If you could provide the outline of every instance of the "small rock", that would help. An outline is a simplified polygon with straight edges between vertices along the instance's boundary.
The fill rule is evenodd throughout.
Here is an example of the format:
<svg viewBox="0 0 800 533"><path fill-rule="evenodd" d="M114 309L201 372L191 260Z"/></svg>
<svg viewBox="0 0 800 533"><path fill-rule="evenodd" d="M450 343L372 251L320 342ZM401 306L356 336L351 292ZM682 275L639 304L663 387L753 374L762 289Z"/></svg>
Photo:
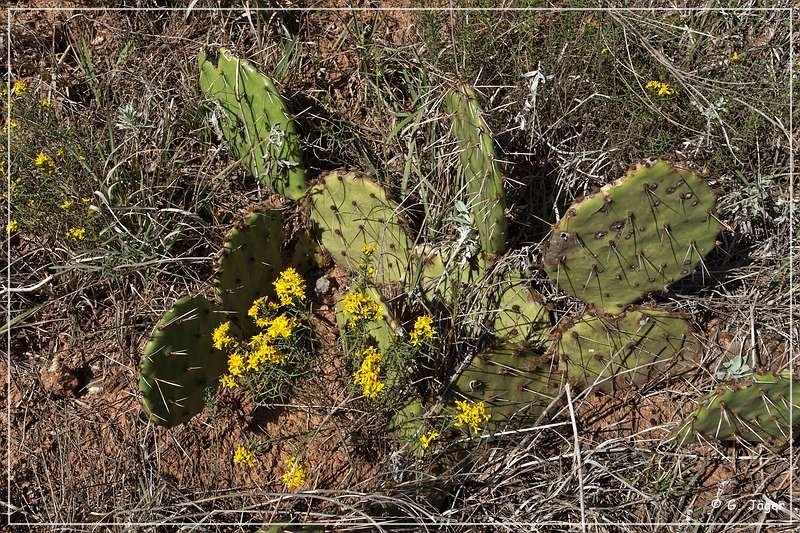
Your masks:
<svg viewBox="0 0 800 533"><path fill-rule="evenodd" d="M316 292L322 295L327 294L330 290L331 286L331 282L327 276L322 276L316 280L315 287Z"/></svg>

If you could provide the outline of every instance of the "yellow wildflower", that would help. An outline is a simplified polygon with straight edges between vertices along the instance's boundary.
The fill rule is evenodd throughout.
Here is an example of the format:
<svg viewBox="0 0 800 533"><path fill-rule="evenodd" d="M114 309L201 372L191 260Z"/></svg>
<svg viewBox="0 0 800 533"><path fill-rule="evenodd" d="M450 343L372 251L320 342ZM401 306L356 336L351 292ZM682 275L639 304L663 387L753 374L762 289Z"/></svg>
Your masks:
<svg viewBox="0 0 800 533"><path fill-rule="evenodd" d="M72 199L67 199L59 205L59 209L66 210L70 208L74 205L74 200Z"/></svg>
<svg viewBox="0 0 800 533"><path fill-rule="evenodd" d="M342 301L342 310L350 316L349 321L354 325L361 321L378 320L382 318L381 306L369 295L362 291L360 292L346 294Z"/></svg>
<svg viewBox="0 0 800 533"><path fill-rule="evenodd" d="M290 267L282 272L277 280L273 284L281 305L291 305L296 301L303 301L305 298L305 293L306 287L303 279L294 268Z"/></svg>
<svg viewBox="0 0 800 533"><path fill-rule="evenodd" d="M13 86L13 93L19 95L19 94L23 94L28 91L28 87L26 83L22 81L16 81Z"/></svg>
<svg viewBox="0 0 800 533"><path fill-rule="evenodd" d="M419 439L421 445L423 449L427 449L432 441L439 438L440 434L435 431L431 431L425 435L420 436Z"/></svg>
<svg viewBox="0 0 800 533"><path fill-rule="evenodd" d="M71 238L75 240L81 240L85 239L85 232L86 232L85 228L79 227L72 227L67 232L67 237Z"/></svg>
<svg viewBox="0 0 800 533"><path fill-rule="evenodd" d="M370 265L370 266L367 267L367 274L372 277L373 275L374 277L377 271L375 267Z"/></svg>
<svg viewBox="0 0 800 533"><path fill-rule="evenodd" d="M297 325L297 319L288 317L284 314L282 314L270 321L269 327L267 330L266 335L268 339L273 340L280 337L285 339L290 337L294 329Z"/></svg>
<svg viewBox="0 0 800 533"><path fill-rule="evenodd" d="M92 200L92 198L90 197L83 197L82 196L81 201L83 204L87 204L91 202Z"/></svg>
<svg viewBox="0 0 800 533"><path fill-rule="evenodd" d="M455 427L460 427L467 426L472 429L475 433L481 431L481 424L487 422L491 419L491 415L486 412L484 402L480 401L476 403L472 403L467 401L457 401L455 403L457 408L457 412L455 416Z"/></svg>
<svg viewBox="0 0 800 533"><path fill-rule="evenodd" d="M304 467L298 462L296 457L290 457L286 462L287 470L282 476L282 480L287 489L294 490L302 486L306 479L306 473Z"/></svg>
<svg viewBox="0 0 800 533"><path fill-rule="evenodd" d="M730 58L730 59L731 62L735 62L739 61L740 57L739 53L736 51L734 51Z"/></svg>
<svg viewBox="0 0 800 533"><path fill-rule="evenodd" d="M414 327L410 334L410 343L415 346L420 345L423 340L432 338L435 332L432 326L432 317L428 315L424 315L417 318L415 322Z"/></svg>
<svg viewBox="0 0 800 533"><path fill-rule="evenodd" d="M375 253L377 250L377 246L373 244L366 243L362 246L361 251L363 255L368 257Z"/></svg>
<svg viewBox="0 0 800 533"><path fill-rule="evenodd" d="M52 159L45 153L40 151L34 161L35 166L39 168L47 168L52 169L55 165Z"/></svg>
<svg viewBox="0 0 800 533"><path fill-rule="evenodd" d="M370 346L361 352L363 359L360 367L353 375L354 383L362 386L362 393L369 398L373 398L384 389L385 384L380 379L380 364L383 357L374 347Z"/></svg>
<svg viewBox="0 0 800 533"><path fill-rule="evenodd" d="M666 95L669 96L676 94L678 91L678 89L667 84L656 80L650 80L645 86L645 88L654 91L660 96Z"/></svg>
<svg viewBox="0 0 800 533"><path fill-rule="evenodd" d="M42 98L39 102L40 106L44 108L50 108L52 105L50 99L46 98Z"/></svg>
<svg viewBox="0 0 800 533"><path fill-rule="evenodd" d="M214 349L223 350L229 346L236 347L237 343L235 339L230 335L231 321L226 321L215 328L212 334L213 343Z"/></svg>
<svg viewBox="0 0 800 533"><path fill-rule="evenodd" d="M7 223L6 228L6 233L9 234L18 230L19 225L17 220L11 220Z"/></svg>
<svg viewBox="0 0 800 533"><path fill-rule="evenodd" d="M264 328L269 326L270 321L269 317L270 315L270 311L275 310L279 307L276 303L268 301L268 297L264 296L255 300L248 311L248 315L252 318L258 327Z"/></svg>
<svg viewBox="0 0 800 533"><path fill-rule="evenodd" d="M235 377L230 374L225 374L220 377L219 382L224 388L235 388L237 385Z"/></svg>
<svg viewBox="0 0 800 533"><path fill-rule="evenodd" d="M251 338L249 345L251 350L248 360L248 369L257 370L260 365L265 362L273 364L281 364L286 360L286 355L280 351L274 346L270 344L271 339L267 333L259 333Z"/></svg>
<svg viewBox="0 0 800 533"><path fill-rule="evenodd" d="M2 130L4 134L8 133L9 128L14 129L18 126L17 122L12 119L4 125Z"/></svg>
<svg viewBox="0 0 800 533"><path fill-rule="evenodd" d="M256 465L255 457L253 453L241 445L238 445L235 451L233 459L234 464L242 464L246 466L251 468Z"/></svg>
<svg viewBox="0 0 800 533"><path fill-rule="evenodd" d="M241 375L244 371L244 360L243 356L239 353L231 353L228 358L228 371L232 376L237 377Z"/></svg>

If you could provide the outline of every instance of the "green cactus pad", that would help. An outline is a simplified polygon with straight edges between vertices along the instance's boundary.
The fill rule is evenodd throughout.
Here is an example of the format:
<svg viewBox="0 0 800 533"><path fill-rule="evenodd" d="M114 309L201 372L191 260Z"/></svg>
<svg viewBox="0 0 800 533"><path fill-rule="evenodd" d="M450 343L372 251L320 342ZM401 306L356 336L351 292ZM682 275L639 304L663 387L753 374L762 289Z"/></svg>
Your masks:
<svg viewBox="0 0 800 533"><path fill-rule="evenodd" d="M151 337L143 351L139 387L142 393L143 408L157 424L169 427L186 422L203 409L205 388L215 389L219 379L226 367L225 354L212 348L212 333L224 316L217 311L214 305L203 297L183 297L164 315L155 327Z"/></svg>
<svg viewBox="0 0 800 533"><path fill-rule="evenodd" d="M428 246L420 246L414 252L418 266L416 271L420 273L418 279L420 289L428 300L440 299L447 303L453 303L460 289L476 284L484 275L484 262L481 256L467 262L461 262L451 258L450 251Z"/></svg>
<svg viewBox="0 0 800 533"><path fill-rule="evenodd" d="M538 417L549 404L559 395L563 379L558 370L551 367L550 359L526 350L520 350L510 345L503 345L477 355L455 383L457 394L475 402L484 401L491 418L488 425L489 429L496 429L513 417L518 420Z"/></svg>
<svg viewBox="0 0 800 533"><path fill-rule="evenodd" d="M549 312L541 302L541 296L526 285L523 279L513 274L507 281L507 285L500 297L498 312L494 324L494 335L506 343L520 347L545 349L549 346L550 340L549 332L550 328Z"/></svg>
<svg viewBox="0 0 800 533"><path fill-rule="evenodd" d="M759 374L733 385L724 385L705 397L698 408L686 422L679 427L675 434L676 441L681 444L693 443L700 437L725 441L739 440L752 443L764 443L772 445L786 444L790 433L790 423L796 429L800 423L800 391L800 383L795 382L792 388L788 371L778 374ZM794 397L789 393L794 391Z"/></svg>
<svg viewBox="0 0 800 533"><path fill-rule="evenodd" d="M652 378L666 373L676 375L692 368L693 362L701 352L701 348L688 323L682 318L664 311L649 310L630 310L616 317L585 317L561 334L556 347L561 360L566 363L566 369L570 382L585 387L595 387L607 392L633 385L642 385Z"/></svg>
<svg viewBox="0 0 800 533"><path fill-rule="evenodd" d="M397 412L393 414L389 421L388 430L397 440L409 444L414 452L422 451L418 438L425 432L425 423L423 418L424 410L420 400L414 399Z"/></svg>
<svg viewBox="0 0 800 533"><path fill-rule="evenodd" d="M282 217L279 210L266 210L250 214L245 223L238 224L226 237L219 263L217 283L217 291L224 309L231 312L231 320L235 320L241 329L246 332L250 330L247 312L256 298L272 293L274 281L283 267L282 243L283 239Z"/></svg>
<svg viewBox="0 0 800 533"><path fill-rule="evenodd" d="M461 165L469 197L469 204L474 222L479 234L482 248L489 258L502 254L506 246L506 238L505 197L503 185L503 178L495 162L495 153L493 141L488 128L481 115L476 96L472 88L466 85L461 85L447 93L445 100L448 111L451 115L453 131L458 140Z"/></svg>
<svg viewBox="0 0 800 533"><path fill-rule="evenodd" d="M291 199L298 199L306 193L305 172L302 162L300 142L292 119L288 117L285 106L271 79L257 72L250 63L232 55L227 50L220 48L216 67L201 51L198 57L200 69L200 89L209 97L217 101L226 114L221 127L227 141L251 174L270 189Z"/></svg>
<svg viewBox="0 0 800 533"><path fill-rule="evenodd" d="M319 230L322 244L337 264L351 270L357 270L364 259L362 248L364 244L376 245L378 249L373 259L377 271L376 278L380 283L401 281L407 275L411 245L405 230L406 224L397 204L388 199L383 189L368 177L359 173L334 171L325 175L319 184L311 189L310 194L312 205L311 218Z"/></svg>
<svg viewBox="0 0 800 533"><path fill-rule="evenodd" d="M605 312L618 314L624 306L693 272L704 256L714 248L720 225L714 215L715 195L708 186L693 173L675 168L663 161L640 164L615 183L605 186L600 192L573 205L553 230L543 261L546 272L562 289Z"/></svg>

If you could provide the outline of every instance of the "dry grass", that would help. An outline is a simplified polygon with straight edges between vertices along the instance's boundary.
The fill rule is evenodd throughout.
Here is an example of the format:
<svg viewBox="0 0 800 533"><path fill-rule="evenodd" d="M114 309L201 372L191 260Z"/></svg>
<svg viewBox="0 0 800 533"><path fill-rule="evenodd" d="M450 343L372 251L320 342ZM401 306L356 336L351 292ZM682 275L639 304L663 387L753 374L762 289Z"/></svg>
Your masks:
<svg viewBox="0 0 800 533"><path fill-rule="evenodd" d="M11 316L36 310L10 332L11 432L2 439L11 451L10 517L14 522L181 523L222 530L236 522L245 531L267 522L325 522L333 530L372 530L395 523L393 530L481 530L458 522L493 524L497 529L567 531L576 522L598 531L662 531L670 528L636 522L719 522L714 531L753 531L736 522L759 522L762 529L790 518L786 511L763 512L763 505L789 505L789 451L710 444L682 449L666 439L670 430L717 381L715 374L730 357L741 354L752 369L780 370L791 362L789 251L790 228L789 32L787 11L599 12L335 12L173 11L169 12L25 12L12 19L12 67L37 98L49 97L53 110L22 116L11 162L25 180L33 180L29 163L39 150L64 146L72 165L39 188L26 189L11 210L23 228L10 242ZM318 371L331 373L324 394L310 387L283 412L250 413L232 401L220 400L216 410L168 432L141 417L136 388L140 350L157 318L182 294L211 293L212 260L225 232L247 206L263 204L270 196L240 169L217 137L197 86L196 53L205 47L227 46L279 80L301 130L309 173L351 166L371 172L401 202L423 242L455 238L458 228L450 217L454 201L465 196L455 177L456 147L440 102L444 90L460 77L475 84L506 168L511 250L503 265L536 266L549 227L573 200L620 176L629 163L657 155L691 164L719 193L720 246L696 273L652 299L660 306L688 313L706 340L703 371L612 397L573 390L535 423L483 438L448 443L422 460L407 455L381 430L386 419L346 390L347 367L329 353ZM468 290L449 312L459 339L442 347L433 385L443 395L457 368L477 350L484 332L472 306L479 296ZM318 473L302 493L285 493L276 479L280 462L295 441L314 442ZM293 437L277 445L261 473L248 474L230 464L233 442L271 432ZM91 239L75 243L63 235L76 222L56 207L68 196L90 196L98 209ZM584 304L563 294L537 270L531 282L551 306L557 326L581 315ZM656 99L644 86L652 78L681 88L676 98Z"/></svg>

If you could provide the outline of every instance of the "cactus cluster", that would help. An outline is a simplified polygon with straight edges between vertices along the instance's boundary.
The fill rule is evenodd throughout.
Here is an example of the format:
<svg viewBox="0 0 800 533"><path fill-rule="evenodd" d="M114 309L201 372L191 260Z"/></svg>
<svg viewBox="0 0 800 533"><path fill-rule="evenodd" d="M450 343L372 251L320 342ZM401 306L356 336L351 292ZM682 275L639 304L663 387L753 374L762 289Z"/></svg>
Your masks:
<svg viewBox="0 0 800 533"><path fill-rule="evenodd" d="M200 88L224 110L223 132L227 141L251 173L272 190L292 199L307 199L318 242L337 264L352 273L370 273L357 290L377 306L365 328L358 329L359 344L389 355L384 378L390 388L403 387L400 360L391 360L399 326L383 296L389 286L394 294L422 295L428 305L453 303L460 287L470 286L486 293L475 301L486 315L487 342L451 385L448 398L462 398L488 406L491 427L538 414L560 396L564 379L578 386L611 392L648 383L656 376L672 376L694 368L702 351L697 335L686 318L657 308L632 305L642 298L693 272L713 248L721 226L715 214L715 194L696 174L661 161L649 161L632 168L624 177L572 205L553 229L542 259L544 271L561 289L589 305L588 313L565 327L551 328L549 311L523 275L496 268L506 248L507 227L502 176L495 159L493 141L471 88L461 85L447 92L444 99L458 146L461 172L473 223L480 238L481 254L465 258L446 246L415 246L402 210L373 179L356 171L333 171L321 176L308 191L296 130L272 81L255 71L252 66L221 49L216 65L200 54ZM219 261L216 304L199 297L182 299L161 318L144 352L140 384L145 409L158 424L170 426L184 422L202 408L204 394L215 385L225 366L220 353L212 347L211 332L220 321L233 319L240 331L249 327L234 317L243 317L254 300L269 291L278 271L291 262L312 263L316 245L303 235L287 250L280 211L267 210L253 214L228 234ZM800 422L800 410L790 415L789 377L784 374L760 374L735 387L723 386L705 398L693 416L675 434L682 444L702 437L753 442L785 442L790 425ZM424 401L406 396L391 418L390 428L399 438L416 442L426 426ZM336 306L337 321L344 337L351 325L341 302ZM427 414L442 410L438 403Z"/></svg>

